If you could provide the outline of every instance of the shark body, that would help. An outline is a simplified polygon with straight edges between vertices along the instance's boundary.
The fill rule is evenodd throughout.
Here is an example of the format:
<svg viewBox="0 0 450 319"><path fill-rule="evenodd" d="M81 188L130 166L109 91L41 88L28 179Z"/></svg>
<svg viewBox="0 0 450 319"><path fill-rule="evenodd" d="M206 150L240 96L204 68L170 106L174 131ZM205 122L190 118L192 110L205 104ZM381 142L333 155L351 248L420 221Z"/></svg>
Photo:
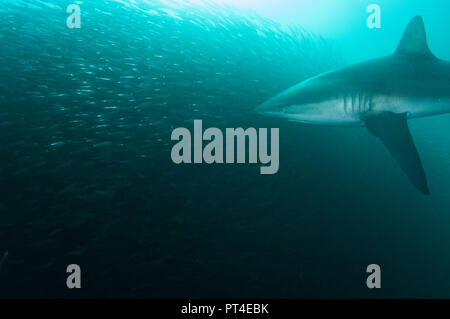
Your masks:
<svg viewBox="0 0 450 319"><path fill-rule="evenodd" d="M450 112L450 62L439 59L429 50L423 19L417 15L408 26L395 53L386 57L357 64L344 68L324 73L302 82L277 95L255 109L260 113L309 124L351 126L366 126L369 132L380 139L388 149L414 185L425 194L430 194L422 163L408 128L407 119L442 114Z"/></svg>

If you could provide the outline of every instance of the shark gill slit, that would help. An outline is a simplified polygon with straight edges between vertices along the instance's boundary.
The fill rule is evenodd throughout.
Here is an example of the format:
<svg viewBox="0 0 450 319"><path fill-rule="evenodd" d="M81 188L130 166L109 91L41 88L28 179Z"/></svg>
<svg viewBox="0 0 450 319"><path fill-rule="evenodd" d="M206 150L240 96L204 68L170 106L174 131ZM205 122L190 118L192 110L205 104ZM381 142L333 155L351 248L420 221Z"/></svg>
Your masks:
<svg viewBox="0 0 450 319"><path fill-rule="evenodd" d="M373 107L373 102L371 97L363 93L358 92L356 93L347 93L342 95L342 102L344 113L352 117L358 118L371 111Z"/></svg>
<svg viewBox="0 0 450 319"><path fill-rule="evenodd" d="M355 114L355 105L354 101L355 103L354 97L351 93L350 95L350 99L352 107L352 114Z"/></svg>

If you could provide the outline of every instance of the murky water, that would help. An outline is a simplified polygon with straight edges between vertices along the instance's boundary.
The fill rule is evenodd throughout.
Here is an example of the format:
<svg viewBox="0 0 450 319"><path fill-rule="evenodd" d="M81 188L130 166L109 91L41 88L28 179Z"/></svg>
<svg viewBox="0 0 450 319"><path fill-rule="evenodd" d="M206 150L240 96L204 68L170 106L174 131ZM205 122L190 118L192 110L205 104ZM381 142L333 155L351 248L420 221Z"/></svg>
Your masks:
<svg viewBox="0 0 450 319"><path fill-rule="evenodd" d="M0 297L302 297L448 297L450 185L449 115L410 121L410 127L427 171L432 196L422 196L409 182L382 144L363 128L309 126L257 115L255 107L280 91L308 77L351 63L365 55L372 57L371 49L355 43L353 55L345 53L350 44L303 27L281 24L252 12L212 3L203 6L154 1L78 1L83 12L81 29L69 29L66 24L68 1L5 0L0 3L0 213ZM194 119L202 119L204 127L280 128L280 169L276 175L260 175L258 164L176 165L170 159L172 130L177 127L193 128ZM369 291L365 285L365 267L374 262L383 268L383 290ZM77 291L66 289L66 266L73 263L81 265L83 288ZM395 28L398 41L405 26L402 20L395 26L384 24L385 32ZM365 26L363 18L354 30L356 35Z"/></svg>

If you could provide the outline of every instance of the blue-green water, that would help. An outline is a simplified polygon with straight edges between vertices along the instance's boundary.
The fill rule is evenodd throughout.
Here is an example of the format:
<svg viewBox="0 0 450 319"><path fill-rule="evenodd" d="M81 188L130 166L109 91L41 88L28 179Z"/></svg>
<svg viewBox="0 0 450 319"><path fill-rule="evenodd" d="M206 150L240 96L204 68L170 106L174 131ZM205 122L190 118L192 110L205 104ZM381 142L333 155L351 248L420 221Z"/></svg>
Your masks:
<svg viewBox="0 0 450 319"><path fill-rule="evenodd" d="M411 120L410 127L426 169L432 196L423 196L410 183L380 142L363 129L303 125L255 114L255 107L280 91L312 75L364 59L392 53L410 17L423 13L431 48L440 58L450 58L449 29L443 14L449 6L438 1L421 8L405 1L403 6L382 2L383 28L370 31L365 25L367 1L358 2L361 13L336 12L336 20L329 19L329 25L345 20L346 27L321 25L322 30L303 29L300 16L297 26L282 24L249 10L211 3L204 5L176 5L169 1L80 1L82 24L80 30L66 27L68 1L4 0L0 6L0 256L9 251L0 261L0 297L421 297L450 297L450 196L450 115ZM193 119L202 119L204 127L280 127L280 169L276 175L259 175L259 165L175 165L170 159L172 129L179 127L193 128ZM382 290L366 289L366 267L374 262L382 267ZM69 291L66 286L66 266L75 263L82 268L82 289ZM320 5L314 11L320 20ZM305 25L315 26L311 17Z"/></svg>

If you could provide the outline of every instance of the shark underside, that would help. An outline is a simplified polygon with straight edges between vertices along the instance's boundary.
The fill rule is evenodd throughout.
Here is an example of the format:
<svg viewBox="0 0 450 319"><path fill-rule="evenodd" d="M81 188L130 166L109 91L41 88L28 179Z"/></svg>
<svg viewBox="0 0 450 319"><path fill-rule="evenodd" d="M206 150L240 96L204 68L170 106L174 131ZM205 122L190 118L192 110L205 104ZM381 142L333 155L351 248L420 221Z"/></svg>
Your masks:
<svg viewBox="0 0 450 319"><path fill-rule="evenodd" d="M381 140L413 184L424 194L430 194L426 176L420 157L409 130L407 120L412 118L450 113L450 62L436 58L428 47L425 29L422 17L416 16L408 26L395 53L389 56L357 64L344 68L324 73L302 82L280 93L258 107L257 112L267 115L275 116L298 122L322 125L365 126L370 133Z"/></svg>

